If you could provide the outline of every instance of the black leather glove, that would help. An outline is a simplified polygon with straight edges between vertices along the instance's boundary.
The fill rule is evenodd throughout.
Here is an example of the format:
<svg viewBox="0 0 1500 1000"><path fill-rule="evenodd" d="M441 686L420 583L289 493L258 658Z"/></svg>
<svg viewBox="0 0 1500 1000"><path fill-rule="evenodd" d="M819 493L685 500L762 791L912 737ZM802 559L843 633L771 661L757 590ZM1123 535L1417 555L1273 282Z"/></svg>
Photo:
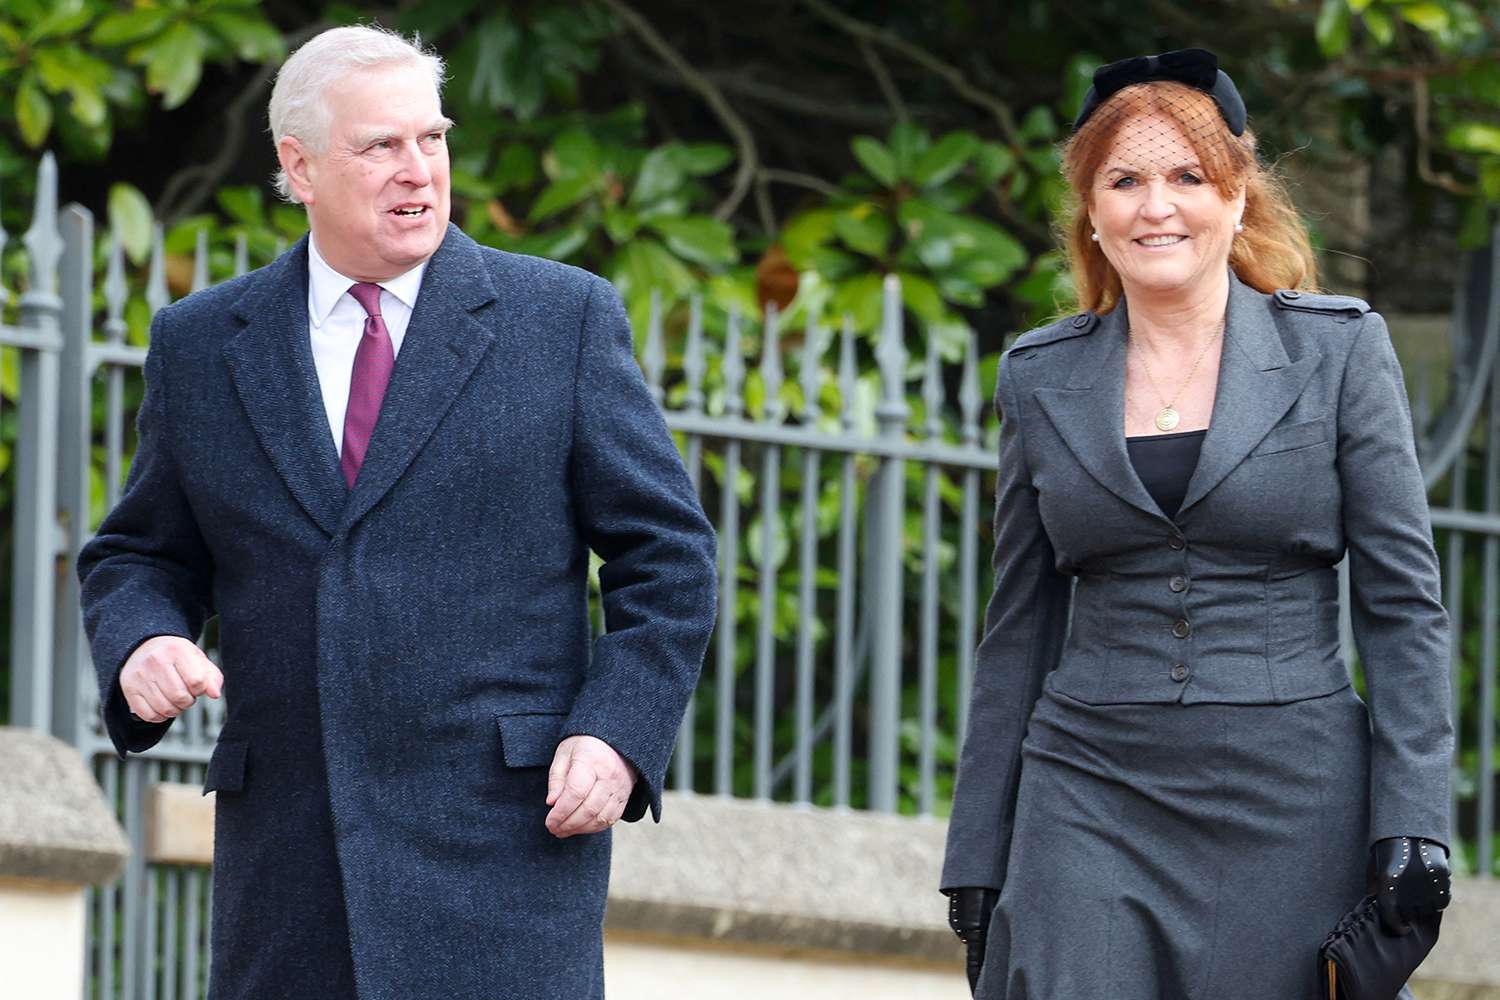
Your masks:
<svg viewBox="0 0 1500 1000"><path fill-rule="evenodd" d="M960 887L949 891L949 925L966 947L966 970L972 994L976 989L983 963L988 926L999 894L995 889L980 887Z"/></svg>
<svg viewBox="0 0 1500 1000"><path fill-rule="evenodd" d="M1432 917L1447 906L1451 898L1451 876L1447 849L1438 843L1416 837L1392 837L1377 841L1371 848L1367 876L1370 893L1374 896L1383 927L1391 934L1400 936L1409 932L1411 922Z"/></svg>

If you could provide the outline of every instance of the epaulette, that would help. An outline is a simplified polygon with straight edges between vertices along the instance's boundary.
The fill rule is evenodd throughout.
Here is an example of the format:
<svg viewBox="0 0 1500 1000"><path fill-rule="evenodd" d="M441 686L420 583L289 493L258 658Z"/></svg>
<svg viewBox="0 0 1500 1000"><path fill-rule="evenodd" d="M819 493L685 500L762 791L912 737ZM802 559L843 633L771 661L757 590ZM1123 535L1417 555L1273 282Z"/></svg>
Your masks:
<svg viewBox="0 0 1500 1000"><path fill-rule="evenodd" d="M1355 319L1371 311L1369 304L1360 298L1340 295L1318 294L1295 290L1281 289L1272 294L1276 305L1283 309L1301 312L1330 314L1347 319Z"/></svg>
<svg viewBox="0 0 1500 1000"><path fill-rule="evenodd" d="M1084 312L1073 316L1065 317L1045 326L1029 331L1018 338L1011 346L1011 350L1032 348L1091 333L1100 320L1094 312Z"/></svg>

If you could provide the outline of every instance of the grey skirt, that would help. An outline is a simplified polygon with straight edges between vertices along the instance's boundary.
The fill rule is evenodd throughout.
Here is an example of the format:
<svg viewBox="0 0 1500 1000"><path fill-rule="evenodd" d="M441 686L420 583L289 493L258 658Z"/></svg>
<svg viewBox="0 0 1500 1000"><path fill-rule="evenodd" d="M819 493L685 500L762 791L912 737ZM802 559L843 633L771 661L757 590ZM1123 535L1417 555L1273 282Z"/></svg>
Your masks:
<svg viewBox="0 0 1500 1000"><path fill-rule="evenodd" d="M1027 728L1007 876L993 917L978 998L997 1000L1317 1000L1317 947L1340 916L1363 897L1367 850L1370 724L1365 706L1352 689L1284 705L1087 704L1058 693L1047 686Z"/></svg>

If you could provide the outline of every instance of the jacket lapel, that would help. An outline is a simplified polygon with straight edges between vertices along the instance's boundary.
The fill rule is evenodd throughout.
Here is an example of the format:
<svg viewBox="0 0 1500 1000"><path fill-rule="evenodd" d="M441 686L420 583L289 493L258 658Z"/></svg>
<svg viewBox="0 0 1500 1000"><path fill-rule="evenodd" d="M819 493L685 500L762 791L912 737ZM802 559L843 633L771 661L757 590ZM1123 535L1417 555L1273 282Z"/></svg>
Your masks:
<svg viewBox="0 0 1500 1000"><path fill-rule="evenodd" d="M1196 468L1188 486L1179 517L1214 488L1240 464L1290 408L1304 388L1322 355L1310 354L1291 362L1282 344L1271 299L1238 281L1232 274L1225 333L1213 413Z"/></svg>
<svg viewBox="0 0 1500 1000"><path fill-rule="evenodd" d="M294 498L325 533L334 535L347 494L322 399L309 339L307 304L307 243L305 238L258 275L230 311L246 324L222 349L231 379L252 427L274 467Z"/></svg>
<svg viewBox="0 0 1500 1000"><path fill-rule="evenodd" d="M1087 339L1088 355L1074 366L1072 378L1065 388L1036 388L1033 394L1076 459L1093 478L1121 499L1154 517L1167 519L1137 475L1126 450L1123 426L1126 328L1126 312L1123 305L1102 317Z"/></svg>
<svg viewBox="0 0 1500 1000"><path fill-rule="evenodd" d="M471 313L497 298L496 289L476 244L451 223L444 240L429 262L365 458L340 522L344 531L366 514L393 486L434 431L496 337L494 331Z"/></svg>

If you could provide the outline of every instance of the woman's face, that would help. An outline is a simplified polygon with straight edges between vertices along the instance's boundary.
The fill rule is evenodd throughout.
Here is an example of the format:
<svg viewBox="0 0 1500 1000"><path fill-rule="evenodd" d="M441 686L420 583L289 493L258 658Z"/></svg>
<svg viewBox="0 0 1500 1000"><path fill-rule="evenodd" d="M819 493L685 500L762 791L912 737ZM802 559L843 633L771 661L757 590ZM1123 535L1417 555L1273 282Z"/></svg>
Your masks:
<svg viewBox="0 0 1500 1000"><path fill-rule="evenodd" d="M1204 173L1193 148L1175 122L1163 116L1145 114L1122 124L1111 150L1094 179L1089 214L1102 251L1118 273L1126 293L1189 293L1206 281L1221 281L1228 259L1235 229L1244 209L1244 189L1227 201Z"/></svg>

